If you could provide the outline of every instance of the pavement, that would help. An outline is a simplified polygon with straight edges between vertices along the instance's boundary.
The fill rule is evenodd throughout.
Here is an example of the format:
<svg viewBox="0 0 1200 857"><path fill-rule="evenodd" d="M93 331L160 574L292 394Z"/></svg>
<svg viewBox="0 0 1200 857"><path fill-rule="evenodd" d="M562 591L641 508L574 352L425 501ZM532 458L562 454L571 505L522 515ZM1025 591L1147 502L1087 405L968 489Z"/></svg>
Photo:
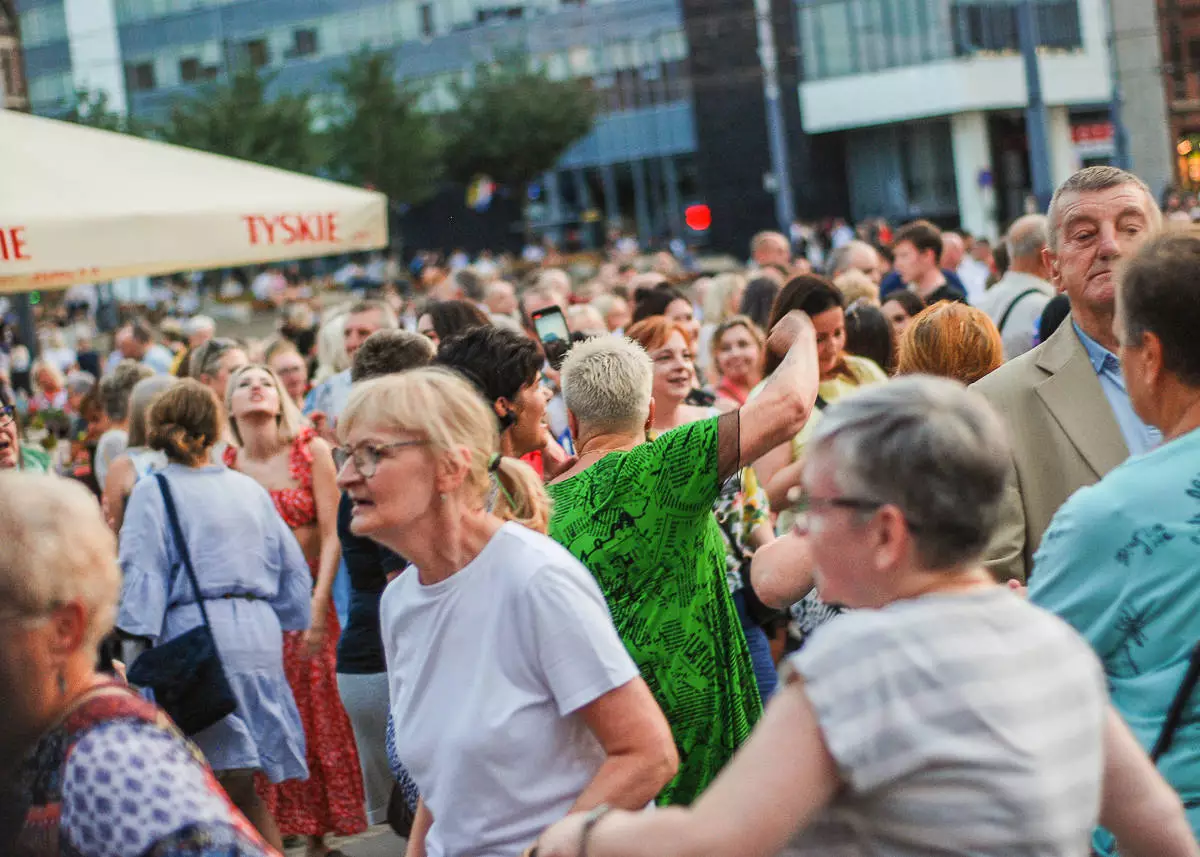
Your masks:
<svg viewBox="0 0 1200 857"><path fill-rule="evenodd" d="M340 851L347 857L403 857L406 847L406 840L400 838L386 825L377 825L362 834L349 837L331 837L326 840L329 847ZM301 845L287 850L288 857L304 857L305 847Z"/></svg>

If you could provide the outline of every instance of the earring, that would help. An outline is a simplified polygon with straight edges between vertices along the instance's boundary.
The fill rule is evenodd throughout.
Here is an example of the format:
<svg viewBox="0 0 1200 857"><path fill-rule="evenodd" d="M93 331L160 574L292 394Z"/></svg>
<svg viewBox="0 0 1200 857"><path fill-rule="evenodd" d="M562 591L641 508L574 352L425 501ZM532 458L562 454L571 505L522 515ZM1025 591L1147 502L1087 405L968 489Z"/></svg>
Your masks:
<svg viewBox="0 0 1200 857"><path fill-rule="evenodd" d="M448 495L444 493L443 493L439 495L442 504L446 504L448 499Z"/></svg>
<svg viewBox="0 0 1200 857"><path fill-rule="evenodd" d="M59 695L65 697L67 693L67 685L64 672L60 669L57 674L56 682Z"/></svg>

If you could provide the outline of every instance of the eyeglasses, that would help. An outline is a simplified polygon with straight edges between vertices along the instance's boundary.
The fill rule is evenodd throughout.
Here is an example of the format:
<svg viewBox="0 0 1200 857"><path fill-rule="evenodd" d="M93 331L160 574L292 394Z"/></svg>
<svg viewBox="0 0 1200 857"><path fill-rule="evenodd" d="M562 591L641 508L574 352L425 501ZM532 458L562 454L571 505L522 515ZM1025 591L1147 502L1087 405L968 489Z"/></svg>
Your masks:
<svg viewBox="0 0 1200 857"><path fill-rule="evenodd" d="M856 498L846 497L819 498L805 496L797 505L801 507L797 511L804 512L821 512L836 508L842 508L865 512L871 512L876 511L887 504L883 502Z"/></svg>
<svg viewBox="0 0 1200 857"><path fill-rule="evenodd" d="M16 416L16 412L14 406L10 405L0 406L0 427L6 427L15 422Z"/></svg>
<svg viewBox="0 0 1200 857"><path fill-rule="evenodd" d="M429 440L411 440L382 444L365 444L355 447L341 446L333 450L334 462L339 472L344 468L347 462L353 461L356 470L362 477L369 479L374 476L381 460L388 451L404 448L428 445Z"/></svg>

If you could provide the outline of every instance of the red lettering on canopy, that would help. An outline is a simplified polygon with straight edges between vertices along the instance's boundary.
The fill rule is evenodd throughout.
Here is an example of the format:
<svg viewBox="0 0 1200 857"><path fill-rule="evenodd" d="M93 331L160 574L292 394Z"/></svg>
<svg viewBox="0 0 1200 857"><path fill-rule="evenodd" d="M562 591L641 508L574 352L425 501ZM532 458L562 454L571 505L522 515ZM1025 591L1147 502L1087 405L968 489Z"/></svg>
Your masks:
<svg viewBox="0 0 1200 857"><path fill-rule="evenodd" d="M24 234L26 226L0 228L0 260L9 261L30 260L31 256L26 251L26 241Z"/></svg>
<svg viewBox="0 0 1200 857"><path fill-rule="evenodd" d="M298 244L337 243L337 212L291 213L271 216L259 214L245 215L241 218L246 225L250 245L266 244L271 245L279 244L285 246Z"/></svg>

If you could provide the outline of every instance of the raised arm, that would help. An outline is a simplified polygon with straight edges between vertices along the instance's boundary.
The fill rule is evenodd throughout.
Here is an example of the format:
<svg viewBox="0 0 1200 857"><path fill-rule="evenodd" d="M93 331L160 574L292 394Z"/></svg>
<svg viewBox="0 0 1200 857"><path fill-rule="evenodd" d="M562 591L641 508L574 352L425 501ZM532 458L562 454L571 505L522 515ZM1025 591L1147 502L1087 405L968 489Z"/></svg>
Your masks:
<svg viewBox="0 0 1200 857"><path fill-rule="evenodd" d="M756 551L751 564L751 580L756 595L765 605L783 610L803 598L813 587L813 564L806 539L793 530Z"/></svg>
<svg viewBox="0 0 1200 857"><path fill-rule="evenodd" d="M784 355L783 360L759 395L733 414L722 418L721 454L718 465L722 481L742 466L748 465L790 439L803 428L813 410L818 393L819 375L815 331L808 316L794 310L778 323L771 333L768 346L774 353ZM730 430L736 431L737 444L727 440L723 433Z"/></svg>
<svg viewBox="0 0 1200 857"><path fill-rule="evenodd" d="M1124 857L1200 857L1200 849L1189 825L1180 798L1159 773L1115 710L1109 707L1104 736L1105 763L1100 823L1115 835L1120 853Z"/></svg>

